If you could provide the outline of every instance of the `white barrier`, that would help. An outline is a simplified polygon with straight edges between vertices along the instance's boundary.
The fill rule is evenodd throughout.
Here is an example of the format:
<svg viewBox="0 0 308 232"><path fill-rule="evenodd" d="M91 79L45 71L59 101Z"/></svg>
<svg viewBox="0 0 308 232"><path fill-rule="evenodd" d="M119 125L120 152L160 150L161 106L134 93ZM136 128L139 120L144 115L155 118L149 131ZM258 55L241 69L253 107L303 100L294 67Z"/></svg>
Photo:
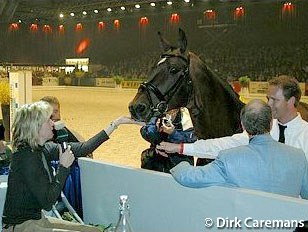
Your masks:
<svg viewBox="0 0 308 232"><path fill-rule="evenodd" d="M244 231L249 230L245 225L245 219L250 218L247 222L251 227L252 219L261 223L261 220L290 220L308 220L308 201L284 196L246 189L218 187L213 187L198 189L193 189L184 187L175 182L171 175L139 169L123 167L110 164L85 158L80 158L79 162L81 170L81 176L84 216L85 223L104 224L115 223L118 218L118 197L122 194L128 194L130 199L131 217L131 222L136 232L199 232L208 230L217 231L217 222L223 222L218 217L224 218L224 222L229 222L233 219L241 220L240 225ZM215 224L211 229L205 227L205 218L211 218ZM282 231L293 231L293 228L289 228ZM282 229L282 228L272 228L273 231ZM264 231L268 229L264 228L258 231ZM225 226L226 231L229 228Z"/></svg>

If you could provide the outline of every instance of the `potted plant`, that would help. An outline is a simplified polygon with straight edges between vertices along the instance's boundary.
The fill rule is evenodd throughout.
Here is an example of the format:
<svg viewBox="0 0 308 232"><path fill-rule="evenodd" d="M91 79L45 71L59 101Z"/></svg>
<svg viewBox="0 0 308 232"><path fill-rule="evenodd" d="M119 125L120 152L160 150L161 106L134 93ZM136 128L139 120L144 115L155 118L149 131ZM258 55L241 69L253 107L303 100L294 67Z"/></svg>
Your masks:
<svg viewBox="0 0 308 232"><path fill-rule="evenodd" d="M121 88L121 84L124 79L124 78L118 75L116 76L114 76L113 79L116 85L116 88Z"/></svg>
<svg viewBox="0 0 308 232"><path fill-rule="evenodd" d="M250 80L251 79L247 76L243 76L239 78L239 82L241 86L241 87L245 87L248 88Z"/></svg>
<svg viewBox="0 0 308 232"><path fill-rule="evenodd" d="M3 122L3 125L5 129L5 140L8 141L9 141L10 137L10 90L9 83L7 79L3 79L5 80L0 80L0 99Z"/></svg>
<svg viewBox="0 0 308 232"><path fill-rule="evenodd" d="M239 78L239 82L241 87L241 93L244 94L248 94L249 92L249 87L248 89L249 85L250 79L248 76L243 76Z"/></svg>

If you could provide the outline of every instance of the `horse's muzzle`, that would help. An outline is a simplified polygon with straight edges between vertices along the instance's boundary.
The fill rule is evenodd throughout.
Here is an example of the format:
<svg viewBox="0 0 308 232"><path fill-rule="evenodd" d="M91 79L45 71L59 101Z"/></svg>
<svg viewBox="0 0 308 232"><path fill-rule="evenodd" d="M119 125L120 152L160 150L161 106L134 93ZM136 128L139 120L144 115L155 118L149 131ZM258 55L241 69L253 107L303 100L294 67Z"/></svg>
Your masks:
<svg viewBox="0 0 308 232"><path fill-rule="evenodd" d="M146 104L140 103L136 104L130 103L129 106L129 110L131 114L131 117L136 120L139 121L146 121L146 118L147 108Z"/></svg>

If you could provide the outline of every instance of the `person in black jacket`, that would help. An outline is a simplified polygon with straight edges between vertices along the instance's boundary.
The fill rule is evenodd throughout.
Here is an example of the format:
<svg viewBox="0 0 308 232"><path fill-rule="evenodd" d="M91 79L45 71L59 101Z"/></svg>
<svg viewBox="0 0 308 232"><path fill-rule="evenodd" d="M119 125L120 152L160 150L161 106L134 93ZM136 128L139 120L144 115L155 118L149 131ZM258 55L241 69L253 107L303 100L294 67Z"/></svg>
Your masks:
<svg viewBox="0 0 308 232"><path fill-rule="evenodd" d="M60 145L49 141L52 139L54 122L50 119L53 109L48 103L41 101L21 106L16 112L12 128L12 144L13 154L8 179L8 186L4 208L3 217L3 231L64 231L100 231L97 228L47 217L41 214L42 209L49 211L55 203L64 185L66 179L70 172L69 168L76 157L85 156L91 153L105 141L108 140L110 135L118 125L126 123L134 123L133 120L127 117L121 117L112 122L107 128L101 131L86 142L69 143L68 147L63 153ZM58 160L60 164L55 176L52 173L51 160Z"/></svg>
<svg viewBox="0 0 308 232"><path fill-rule="evenodd" d="M79 216L83 219L82 198L81 188L80 173L80 169L78 163L78 159L76 158L70 167L70 173L63 188L63 192L70 204L75 210ZM49 103L52 107L53 111L50 119L54 122L57 122L61 121L61 110L60 103L57 97L53 96L44 96L41 100ZM68 137L67 138L67 142L83 142L84 140L79 134L71 130L65 126L64 128L67 133ZM62 215L66 209L60 200L57 208ZM56 169L60 161L56 160L51 162L53 165ZM93 158L92 153L88 155L88 157Z"/></svg>

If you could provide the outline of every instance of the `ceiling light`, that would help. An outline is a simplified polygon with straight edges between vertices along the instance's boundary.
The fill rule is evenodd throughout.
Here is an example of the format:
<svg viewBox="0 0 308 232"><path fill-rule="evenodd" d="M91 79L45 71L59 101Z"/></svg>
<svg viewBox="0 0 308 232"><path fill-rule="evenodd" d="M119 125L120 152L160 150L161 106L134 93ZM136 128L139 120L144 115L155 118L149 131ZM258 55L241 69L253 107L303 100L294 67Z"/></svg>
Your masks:
<svg viewBox="0 0 308 232"><path fill-rule="evenodd" d="M71 11L70 16L74 17L76 15L72 12Z"/></svg>
<svg viewBox="0 0 308 232"><path fill-rule="evenodd" d="M121 6L121 10L125 11L123 10L127 9L123 6Z"/></svg>
<svg viewBox="0 0 308 232"><path fill-rule="evenodd" d="M63 18L64 16L63 12L62 14L61 12L59 15L60 18Z"/></svg>
<svg viewBox="0 0 308 232"><path fill-rule="evenodd" d="M87 15L87 12L85 11L82 12L83 15Z"/></svg>
<svg viewBox="0 0 308 232"><path fill-rule="evenodd" d="M111 8L107 8L107 11L110 12L113 10Z"/></svg>
<svg viewBox="0 0 308 232"><path fill-rule="evenodd" d="M189 0L183 0L187 3L189 3L191 1Z"/></svg>
<svg viewBox="0 0 308 232"><path fill-rule="evenodd" d="M96 14L99 12L96 8L93 12Z"/></svg>
<svg viewBox="0 0 308 232"><path fill-rule="evenodd" d="M156 4L153 2L152 2L149 4L153 7L155 7Z"/></svg>
<svg viewBox="0 0 308 232"><path fill-rule="evenodd" d="M172 1L167 1L168 6L169 5L172 5Z"/></svg>
<svg viewBox="0 0 308 232"><path fill-rule="evenodd" d="M136 4L135 7L136 9L140 9L140 5L138 4Z"/></svg>

